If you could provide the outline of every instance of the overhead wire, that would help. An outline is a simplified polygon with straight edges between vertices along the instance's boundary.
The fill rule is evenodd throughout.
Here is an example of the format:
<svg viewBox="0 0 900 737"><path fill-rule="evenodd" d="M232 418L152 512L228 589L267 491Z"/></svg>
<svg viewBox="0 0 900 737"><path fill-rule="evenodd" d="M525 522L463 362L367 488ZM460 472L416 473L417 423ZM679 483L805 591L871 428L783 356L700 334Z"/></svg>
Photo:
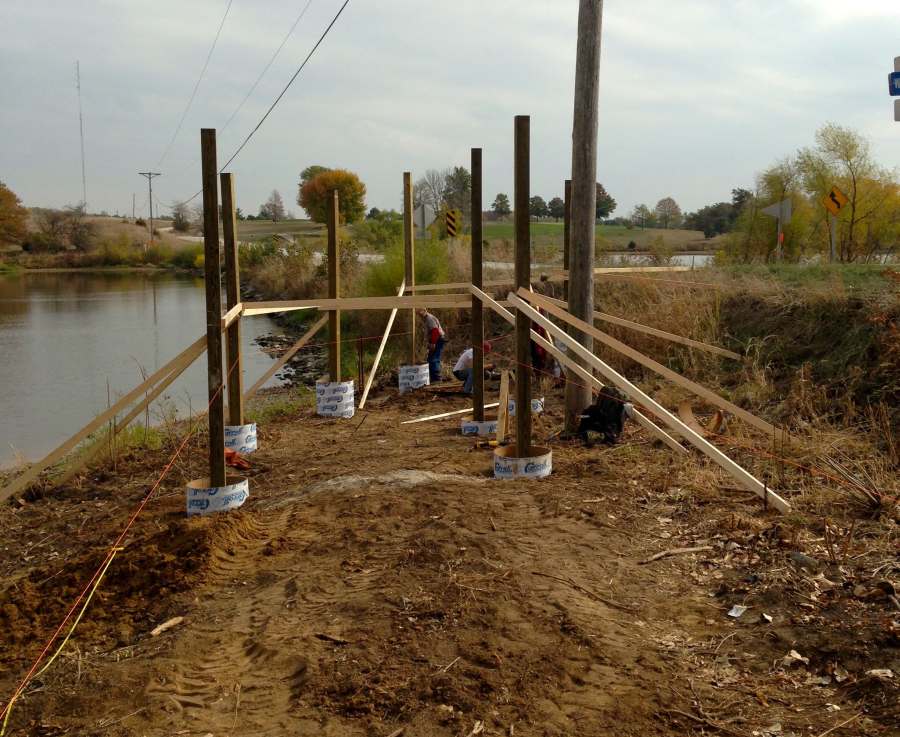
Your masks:
<svg viewBox="0 0 900 737"><path fill-rule="evenodd" d="M209 65L211 58L216 47L226 20L234 0L229 0L225 11L199 76L195 84L188 102L183 112L175 131L164 152L157 163L157 167L161 166L175 142L196 96L200 85Z"/></svg>
<svg viewBox="0 0 900 737"><path fill-rule="evenodd" d="M218 173L223 172L235 159L241 152L260 128L284 96L310 60L331 30L351 0L345 0L341 6L310 51L279 94L258 122L231 156L220 168ZM201 194L202 190L198 190L191 197L178 204L188 204Z"/></svg>
<svg viewBox="0 0 900 737"><path fill-rule="evenodd" d="M222 127L218 129L218 133L224 132L228 127L252 95L255 90L282 51L287 42L293 34L297 27L311 5L313 0L308 0L303 8L269 60L242 100L235 109ZM186 171L199 163L200 159L196 158L185 167L179 173Z"/></svg>

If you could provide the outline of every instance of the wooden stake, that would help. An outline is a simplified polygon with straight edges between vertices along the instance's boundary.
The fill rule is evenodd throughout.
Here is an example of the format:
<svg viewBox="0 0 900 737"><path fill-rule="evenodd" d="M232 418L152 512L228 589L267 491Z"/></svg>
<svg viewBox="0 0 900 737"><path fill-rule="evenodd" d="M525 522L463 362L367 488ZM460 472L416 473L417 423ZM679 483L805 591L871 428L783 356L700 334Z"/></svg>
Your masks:
<svg viewBox="0 0 900 737"><path fill-rule="evenodd" d="M518 287L527 289L530 285L531 273L530 214L530 117L516 115L514 133L515 166L514 181L515 245L515 282ZM521 311L516 312L516 455L521 458L527 457L530 451L532 422L531 411L531 384L532 372L530 342L531 320Z"/></svg>
<svg viewBox="0 0 900 737"><path fill-rule="evenodd" d="M405 283L410 290L414 290L415 280L414 251L413 195L411 172L403 172L403 199L404 251ZM409 363L414 366L417 362L416 353L416 318L415 309L411 309L410 314L409 326L410 346Z"/></svg>
<svg viewBox="0 0 900 737"><path fill-rule="evenodd" d="M240 303L240 287L237 233L234 190L234 176L230 173L222 173L220 177L222 204L226 296L226 305L229 310L236 308ZM244 424L243 413L243 377L240 315L227 327L226 342L226 364L227 368L226 383L228 395L228 420L230 425L239 426Z"/></svg>
<svg viewBox="0 0 900 737"><path fill-rule="evenodd" d="M471 194L471 283L478 288L482 288L483 276L483 226L482 177L482 148L471 148L471 175L472 179ZM471 342L473 350L473 416L475 421L484 421L484 356L483 345L484 339L483 306L480 300L473 293L471 312Z"/></svg>
<svg viewBox="0 0 900 737"><path fill-rule="evenodd" d="M564 218L563 241L563 269L567 274L570 268L571 226L571 196L572 180L566 179L564 185ZM569 295L569 287L568 278L563 279L563 296L564 300L568 301Z"/></svg>
<svg viewBox="0 0 900 737"><path fill-rule="evenodd" d="M224 411L221 318L221 288L216 137L216 129L201 129L201 147L206 304L209 415L209 478L211 487L224 487L226 478L224 435Z"/></svg>
<svg viewBox="0 0 900 737"><path fill-rule="evenodd" d="M498 418L496 438L499 445L505 443L508 434L509 414L509 372L503 369L501 376L497 414Z"/></svg>
<svg viewBox="0 0 900 737"><path fill-rule="evenodd" d="M372 367L359 403L360 411L364 406L366 401L376 374L378 365L383 353L398 311L398 308L393 308L389 317L386 328L374 360ZM402 296L405 289L405 279L398 290L398 297Z"/></svg>
<svg viewBox="0 0 900 737"><path fill-rule="evenodd" d="M338 243L339 211L339 196L337 190L333 190L330 202L327 209L328 247L328 294L331 299L339 299L340 265ZM340 309L334 309L329 312L329 346L328 359L329 381L334 382L341 382L341 345L340 322Z"/></svg>

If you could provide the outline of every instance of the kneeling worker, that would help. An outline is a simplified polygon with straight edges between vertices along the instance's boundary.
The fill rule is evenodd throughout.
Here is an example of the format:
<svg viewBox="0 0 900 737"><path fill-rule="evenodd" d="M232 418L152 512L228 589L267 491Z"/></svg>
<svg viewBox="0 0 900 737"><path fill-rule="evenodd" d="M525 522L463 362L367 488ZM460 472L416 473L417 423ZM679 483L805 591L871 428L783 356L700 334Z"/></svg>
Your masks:
<svg viewBox="0 0 900 737"><path fill-rule="evenodd" d="M453 374L456 378L464 383L463 390L465 394L473 394L474 374L473 368L474 356L474 348L467 348L459 357L453 369ZM484 355L490 353L492 347L490 342L486 341L482 344ZM492 366L485 364L485 371Z"/></svg>

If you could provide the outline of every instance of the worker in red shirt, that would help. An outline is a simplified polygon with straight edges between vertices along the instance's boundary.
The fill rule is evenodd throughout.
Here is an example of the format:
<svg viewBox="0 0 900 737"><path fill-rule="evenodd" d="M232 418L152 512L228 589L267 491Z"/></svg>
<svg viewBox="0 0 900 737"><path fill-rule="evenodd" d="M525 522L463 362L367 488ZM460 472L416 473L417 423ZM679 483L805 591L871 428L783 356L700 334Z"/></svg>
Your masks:
<svg viewBox="0 0 900 737"><path fill-rule="evenodd" d="M445 341L445 334L438 319L424 308L418 308L416 311L423 321L425 326L426 336L428 343L428 362L429 366L430 382L434 383L441 380L441 356Z"/></svg>

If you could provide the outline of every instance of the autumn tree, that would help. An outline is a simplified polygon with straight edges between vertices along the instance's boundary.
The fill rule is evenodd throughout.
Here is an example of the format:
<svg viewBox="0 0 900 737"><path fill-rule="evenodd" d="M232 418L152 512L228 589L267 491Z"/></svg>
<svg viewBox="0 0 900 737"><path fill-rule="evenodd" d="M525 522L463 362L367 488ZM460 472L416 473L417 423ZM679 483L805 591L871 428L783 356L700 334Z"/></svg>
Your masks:
<svg viewBox="0 0 900 737"><path fill-rule="evenodd" d="M548 204L549 214L557 221L565 217L565 203L563 199L559 197L553 197Z"/></svg>
<svg viewBox="0 0 900 737"><path fill-rule="evenodd" d="M871 153L869 141L856 131L829 122L816 132L816 147L801 149L797 157L796 166L806 192L816 207L822 224L819 244L825 243L827 213L821 203L832 187L837 185L850 200L838 215L838 258L847 263L863 257L868 258L896 237L898 216L897 209L897 183L890 174L876 163Z"/></svg>
<svg viewBox="0 0 900 737"><path fill-rule="evenodd" d="M327 211L332 191L337 189L339 197L339 214L342 223L358 222L364 218L366 210L365 205L366 187L355 173L342 169L330 169L320 172L304 183L301 179L297 201L306 211L309 217L316 222L323 223L327 222Z"/></svg>
<svg viewBox="0 0 900 737"><path fill-rule="evenodd" d="M508 195L504 193L498 193L493 202L491 208L493 213L498 217L505 217L510 215L512 211L510 201Z"/></svg>
<svg viewBox="0 0 900 737"><path fill-rule="evenodd" d="M301 187L321 173L329 171L330 168L319 165L310 165L301 171L300 176L300 185Z"/></svg>
<svg viewBox="0 0 900 737"><path fill-rule="evenodd" d="M27 232L28 210L21 205L21 201L15 193L0 181L0 243L19 243L25 239Z"/></svg>
<svg viewBox="0 0 900 737"><path fill-rule="evenodd" d="M682 213L681 209L675 200L671 197L665 197L658 202L655 208L655 212L658 220L664 228L676 228L681 224L682 218Z"/></svg>

